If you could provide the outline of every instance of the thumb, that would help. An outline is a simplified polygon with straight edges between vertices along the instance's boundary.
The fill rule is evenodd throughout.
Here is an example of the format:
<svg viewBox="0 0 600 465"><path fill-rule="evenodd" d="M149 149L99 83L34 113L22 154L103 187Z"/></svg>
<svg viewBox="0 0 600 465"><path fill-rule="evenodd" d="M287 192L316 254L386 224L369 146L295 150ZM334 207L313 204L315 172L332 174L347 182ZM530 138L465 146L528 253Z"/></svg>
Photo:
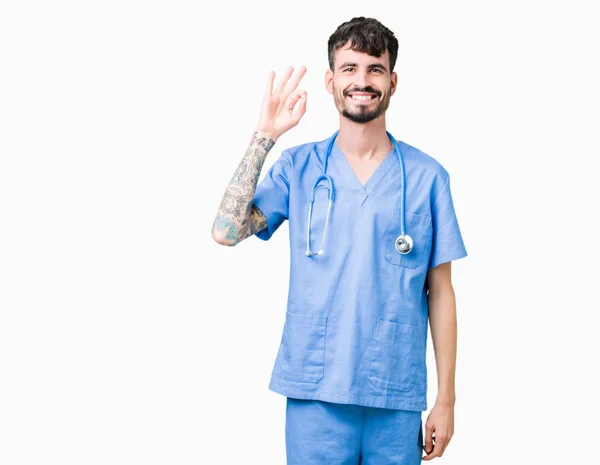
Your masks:
<svg viewBox="0 0 600 465"><path fill-rule="evenodd" d="M296 104L296 108L294 112L292 114L293 119L297 122L302 118L306 111L307 99L307 95L305 91L304 93L300 94L299 98Z"/></svg>

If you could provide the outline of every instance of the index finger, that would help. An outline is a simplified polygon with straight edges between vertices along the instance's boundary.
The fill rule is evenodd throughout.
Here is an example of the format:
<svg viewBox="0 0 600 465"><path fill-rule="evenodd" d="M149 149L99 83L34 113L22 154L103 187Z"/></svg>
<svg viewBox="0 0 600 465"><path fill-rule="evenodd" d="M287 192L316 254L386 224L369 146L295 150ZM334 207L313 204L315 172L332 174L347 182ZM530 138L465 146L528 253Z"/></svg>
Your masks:
<svg viewBox="0 0 600 465"><path fill-rule="evenodd" d="M443 449L444 449L442 441L436 441L434 444L433 450L428 454L422 457L422 460L430 460L436 457L440 457L443 453Z"/></svg>

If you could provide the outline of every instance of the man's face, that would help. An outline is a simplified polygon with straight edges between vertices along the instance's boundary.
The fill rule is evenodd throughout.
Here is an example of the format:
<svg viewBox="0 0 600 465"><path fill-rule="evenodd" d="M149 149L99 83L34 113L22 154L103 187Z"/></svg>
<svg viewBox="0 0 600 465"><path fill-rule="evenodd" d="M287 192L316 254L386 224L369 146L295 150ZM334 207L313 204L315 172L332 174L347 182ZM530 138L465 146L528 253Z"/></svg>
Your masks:
<svg viewBox="0 0 600 465"><path fill-rule="evenodd" d="M395 91L397 79L396 73L390 73L389 54L388 50L381 57L374 57L364 53L351 50L349 42L335 52L334 71L328 70L326 74L326 86L328 91L333 94L335 103L338 110L345 117L356 123L367 123L383 115L389 106L391 96Z"/></svg>

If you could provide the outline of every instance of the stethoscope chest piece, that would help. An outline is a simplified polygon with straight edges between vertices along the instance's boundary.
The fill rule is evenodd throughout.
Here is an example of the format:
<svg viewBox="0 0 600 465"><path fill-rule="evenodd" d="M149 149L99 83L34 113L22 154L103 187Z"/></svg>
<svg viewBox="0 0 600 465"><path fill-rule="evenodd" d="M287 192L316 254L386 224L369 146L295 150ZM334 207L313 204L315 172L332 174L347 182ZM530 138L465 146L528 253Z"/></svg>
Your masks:
<svg viewBox="0 0 600 465"><path fill-rule="evenodd" d="M399 235L395 242L395 247L398 253L403 254L408 254L412 250L413 246L413 242L412 238L408 235Z"/></svg>

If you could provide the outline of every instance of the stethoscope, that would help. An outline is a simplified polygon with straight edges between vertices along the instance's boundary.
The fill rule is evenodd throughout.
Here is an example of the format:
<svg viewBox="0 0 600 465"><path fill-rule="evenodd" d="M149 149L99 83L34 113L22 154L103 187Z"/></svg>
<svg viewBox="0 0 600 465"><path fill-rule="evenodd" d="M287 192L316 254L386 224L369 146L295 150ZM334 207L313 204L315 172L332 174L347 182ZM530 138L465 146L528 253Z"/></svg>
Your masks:
<svg viewBox="0 0 600 465"><path fill-rule="evenodd" d="M322 173L316 180L311 190L309 202L307 238L307 248L305 254L310 257L324 254L324 245L331 208L334 198L332 178L326 173L328 158L331 152L335 139L340 131L338 130L332 136L327 148L323 161L323 166ZM320 187L328 188L328 206L326 220L320 250L316 252L311 252L310 247L310 236L312 212L315 196L316 189ZM395 248L398 253L403 254L408 254L413 248L413 241L411 237L405 233L405 196L406 192L404 164L400 149L396 140L387 130L386 133L394 145L394 149L398 157L401 169L402 181L401 214L400 224L401 228L401 232L395 241ZM329 186L318 186L319 182L324 179L327 181Z"/></svg>

